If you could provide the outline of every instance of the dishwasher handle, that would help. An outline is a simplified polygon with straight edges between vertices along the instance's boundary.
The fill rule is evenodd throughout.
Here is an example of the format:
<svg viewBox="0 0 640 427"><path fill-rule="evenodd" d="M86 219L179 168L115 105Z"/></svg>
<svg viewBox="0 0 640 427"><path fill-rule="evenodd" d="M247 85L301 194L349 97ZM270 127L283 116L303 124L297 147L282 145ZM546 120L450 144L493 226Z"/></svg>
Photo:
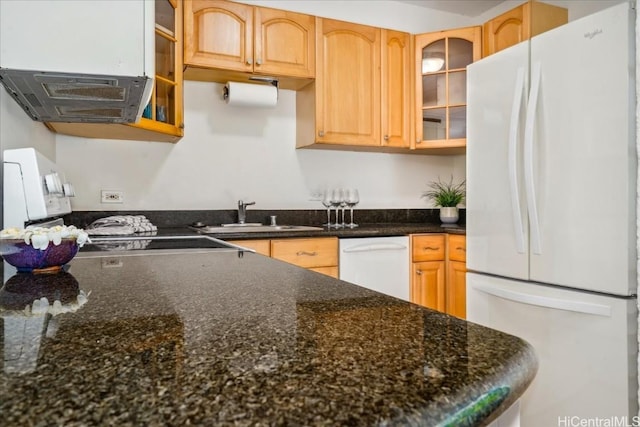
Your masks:
<svg viewBox="0 0 640 427"><path fill-rule="evenodd" d="M347 248L343 249L343 253L350 253L367 252L385 250L403 250L408 249L406 245L395 243L374 243L372 244L366 244L354 246Z"/></svg>

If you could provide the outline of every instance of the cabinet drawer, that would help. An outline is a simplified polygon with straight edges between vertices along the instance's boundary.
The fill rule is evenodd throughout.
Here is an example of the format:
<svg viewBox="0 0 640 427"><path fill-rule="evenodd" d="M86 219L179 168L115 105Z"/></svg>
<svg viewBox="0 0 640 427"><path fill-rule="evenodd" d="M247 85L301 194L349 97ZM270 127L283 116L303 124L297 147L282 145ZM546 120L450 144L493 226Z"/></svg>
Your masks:
<svg viewBox="0 0 640 427"><path fill-rule="evenodd" d="M270 256L270 240L232 240L227 242L233 244L257 251L255 252L266 256Z"/></svg>
<svg viewBox="0 0 640 427"><path fill-rule="evenodd" d="M466 236L462 235L448 235L448 256L449 260L456 261L466 262Z"/></svg>
<svg viewBox="0 0 640 427"><path fill-rule="evenodd" d="M339 279L339 271L337 266L332 266L328 267L321 267L309 268L309 270L324 274L331 277L338 279Z"/></svg>
<svg viewBox="0 0 640 427"><path fill-rule="evenodd" d="M271 240L271 257L303 267L315 267L338 266L338 238L314 238L312 239L295 239Z"/></svg>
<svg viewBox="0 0 640 427"><path fill-rule="evenodd" d="M412 245L412 259L414 262L419 261L436 261L445 259L445 235L441 234L434 234L432 235L419 235L413 236Z"/></svg>

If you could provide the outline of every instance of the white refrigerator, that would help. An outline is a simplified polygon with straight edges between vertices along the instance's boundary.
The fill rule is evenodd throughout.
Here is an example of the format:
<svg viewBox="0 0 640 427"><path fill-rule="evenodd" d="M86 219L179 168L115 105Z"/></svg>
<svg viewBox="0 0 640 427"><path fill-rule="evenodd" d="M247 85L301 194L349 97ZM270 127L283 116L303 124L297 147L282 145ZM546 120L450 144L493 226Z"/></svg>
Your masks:
<svg viewBox="0 0 640 427"><path fill-rule="evenodd" d="M467 205L467 319L526 339L535 349L539 363L538 375L521 399L521 426L528 427L570 425L638 425L637 324L636 178L637 172L635 102L635 2L617 5L545 33L468 66ZM628 424L601 424L622 419Z"/></svg>

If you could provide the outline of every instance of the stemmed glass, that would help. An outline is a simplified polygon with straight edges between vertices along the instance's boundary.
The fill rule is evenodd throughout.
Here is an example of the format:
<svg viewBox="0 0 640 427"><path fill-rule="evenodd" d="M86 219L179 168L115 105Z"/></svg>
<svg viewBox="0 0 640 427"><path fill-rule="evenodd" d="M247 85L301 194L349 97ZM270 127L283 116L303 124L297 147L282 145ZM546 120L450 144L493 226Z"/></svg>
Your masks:
<svg viewBox="0 0 640 427"><path fill-rule="evenodd" d="M327 210L327 224L322 224L328 228L330 228L331 227L330 214L332 204L333 205L331 200L332 194L333 193L329 190L325 190L323 194L323 197L321 202L323 205Z"/></svg>
<svg viewBox="0 0 640 427"><path fill-rule="evenodd" d="M353 207L359 203L359 194L357 189L348 189L345 193L345 201L350 210L350 218L351 220L347 227L352 228L358 227L358 225L354 223L353 218ZM344 210L343 212L343 224L344 222Z"/></svg>
<svg viewBox="0 0 640 427"><path fill-rule="evenodd" d="M341 228L345 228L346 227L345 216L345 210L347 206L347 194L348 190L342 189L340 189L341 195L340 202L340 206L342 213L342 218L340 226Z"/></svg>
<svg viewBox="0 0 640 427"><path fill-rule="evenodd" d="M339 223L338 210L338 208L342 205L344 198L342 189L337 188L332 190L331 195L331 205L335 208L336 214L336 219L335 226L336 228L340 228L344 225Z"/></svg>

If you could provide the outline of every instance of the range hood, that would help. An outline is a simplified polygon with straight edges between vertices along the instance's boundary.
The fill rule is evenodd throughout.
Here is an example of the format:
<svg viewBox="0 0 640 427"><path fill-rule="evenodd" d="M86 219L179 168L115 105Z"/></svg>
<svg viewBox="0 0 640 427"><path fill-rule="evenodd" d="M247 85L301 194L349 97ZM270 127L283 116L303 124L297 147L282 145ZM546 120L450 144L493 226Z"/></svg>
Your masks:
<svg viewBox="0 0 640 427"><path fill-rule="evenodd" d="M102 0L83 1L71 0L35 0L31 1L0 1L0 82L11 96L33 120L49 122L96 123L130 123L138 121L151 96L155 69L155 0L130 0L124 1Z"/></svg>

